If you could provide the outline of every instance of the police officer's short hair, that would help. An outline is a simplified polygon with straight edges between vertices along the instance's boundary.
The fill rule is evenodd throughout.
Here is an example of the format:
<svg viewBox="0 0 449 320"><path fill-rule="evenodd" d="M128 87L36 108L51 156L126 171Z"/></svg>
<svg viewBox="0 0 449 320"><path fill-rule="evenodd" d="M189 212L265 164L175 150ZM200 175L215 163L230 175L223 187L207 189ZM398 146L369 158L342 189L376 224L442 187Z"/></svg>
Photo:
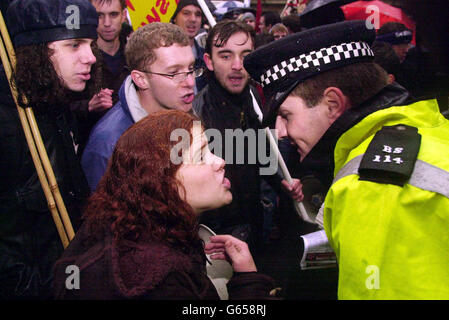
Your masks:
<svg viewBox="0 0 449 320"><path fill-rule="evenodd" d="M298 86L292 91L292 95L301 97L308 107L313 107L321 101L325 89L329 87L337 87L347 96L352 106L357 106L373 96L387 85L387 72L377 64L372 62L360 62L362 63L352 64L336 69L321 73L298 84Z"/></svg>

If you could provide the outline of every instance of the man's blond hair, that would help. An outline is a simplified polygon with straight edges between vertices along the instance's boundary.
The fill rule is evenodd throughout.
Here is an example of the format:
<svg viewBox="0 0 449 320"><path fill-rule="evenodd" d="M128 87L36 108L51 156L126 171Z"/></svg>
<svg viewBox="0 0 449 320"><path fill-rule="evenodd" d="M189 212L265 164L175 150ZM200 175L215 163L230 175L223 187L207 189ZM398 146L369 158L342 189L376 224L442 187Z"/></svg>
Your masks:
<svg viewBox="0 0 449 320"><path fill-rule="evenodd" d="M169 47L174 44L178 44L181 46L190 46L189 38L179 26L168 23L155 22L139 28L134 32L132 34L126 45L125 52L126 59L129 70L136 70L145 71L145 67L152 64L156 59L154 52L155 49L162 47Z"/></svg>

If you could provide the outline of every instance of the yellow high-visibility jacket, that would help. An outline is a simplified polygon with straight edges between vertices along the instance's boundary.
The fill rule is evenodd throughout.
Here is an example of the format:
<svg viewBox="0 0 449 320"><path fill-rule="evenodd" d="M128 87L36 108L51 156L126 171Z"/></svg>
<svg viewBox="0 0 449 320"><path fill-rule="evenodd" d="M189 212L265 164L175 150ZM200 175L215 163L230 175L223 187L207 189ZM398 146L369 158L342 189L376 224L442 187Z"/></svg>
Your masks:
<svg viewBox="0 0 449 320"><path fill-rule="evenodd" d="M324 203L324 226L328 239L336 254L339 265L339 275L338 294L339 299L449 299L449 121L441 115L435 100L427 100L404 106L394 106L372 113L347 131L339 138L334 151L335 177ZM383 126L392 126L400 124L416 127L421 136L421 144L411 179L403 186L359 180L358 170L360 161L374 136Z"/></svg>

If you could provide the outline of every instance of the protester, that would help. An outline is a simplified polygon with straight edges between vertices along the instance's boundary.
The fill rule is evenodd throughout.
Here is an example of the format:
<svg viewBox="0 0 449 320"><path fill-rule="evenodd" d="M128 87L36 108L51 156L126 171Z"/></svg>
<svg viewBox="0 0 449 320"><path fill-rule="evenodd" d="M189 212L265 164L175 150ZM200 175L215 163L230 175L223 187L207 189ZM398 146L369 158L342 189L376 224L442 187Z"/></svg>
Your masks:
<svg viewBox="0 0 449 320"><path fill-rule="evenodd" d="M401 82L414 97L436 96L441 110L449 118L449 43L446 34L449 29L448 8L448 2L444 0L436 0L434 1L404 1L401 6L408 15L412 17L416 25L415 35L416 45L407 52L406 60L401 64L402 74Z"/></svg>
<svg viewBox="0 0 449 320"><path fill-rule="evenodd" d="M122 31L123 25L126 21L127 17L126 0L90 0L95 7L99 17L98 38L96 42L101 52L104 64L103 71L104 87L112 91L112 95L105 93L105 89L99 92L99 94L90 101L90 109L104 109L111 108L118 100L118 91L122 83L129 73L126 68L126 60L124 52L126 43L126 39L120 40L120 36ZM113 98L108 100L108 104L100 102L107 100L104 98L96 104L93 100L102 96Z"/></svg>
<svg viewBox="0 0 449 320"><path fill-rule="evenodd" d="M226 12L224 14L220 15L218 13L219 10L216 11L217 15L217 21L226 20L237 20L240 15L246 12L254 12L254 9L247 8L243 7L237 7L230 7L226 8Z"/></svg>
<svg viewBox="0 0 449 320"><path fill-rule="evenodd" d="M204 49L195 39L202 25L203 14L201 8L196 0L180 0L172 17L171 22L179 26L185 31L189 38L190 43L195 59L195 68L205 68L203 59ZM202 77L198 77L195 81L195 93L199 92L206 84L206 80Z"/></svg>
<svg viewBox="0 0 449 320"><path fill-rule="evenodd" d="M265 120L271 123L277 115L276 124L280 137L288 135L296 145L302 161L319 156L333 179L322 208L315 221L323 227L337 257L339 268L338 298L344 299L449 299L449 239L446 226L449 222L447 183L449 176L449 151L448 145L449 123L439 112L437 100L410 101L407 91L394 83L388 86L386 72L373 62L373 54L369 46L375 38L375 30L365 28L365 21L348 21L315 28L287 37L254 52L245 58L245 67L253 78L261 81L273 112Z"/></svg>
<svg viewBox="0 0 449 320"><path fill-rule="evenodd" d="M269 30L269 34L272 34L274 38L274 40L278 40L284 37L289 34L289 32L286 26L281 23L277 23Z"/></svg>
<svg viewBox="0 0 449 320"><path fill-rule="evenodd" d="M208 84L195 98L193 104L194 111L201 119L204 127L215 129L220 132L220 150L212 150L216 152L221 152L225 159L233 159L226 166L227 177L233 182L232 191L234 198L231 204L218 209L213 212L206 212L201 216L202 222L218 233L228 233L249 243L251 249L256 250L262 248L263 212L260 201L260 164L257 160L250 164L250 150L257 154L257 146L259 142L244 141L244 146L239 150L237 142L230 148L225 147L230 130L255 133L255 138L259 141L258 129L262 129L253 105L252 94L257 97L257 92L249 84L249 75L243 67L243 58L254 50L254 30L248 25L237 21L223 20L214 26L209 33L206 43L204 59L209 72ZM300 182L296 180L291 190L295 197L299 197ZM248 154L244 156L244 161L238 161L243 152Z"/></svg>
<svg viewBox="0 0 449 320"><path fill-rule="evenodd" d="M256 26L256 20L254 14L251 12L246 12L241 14L240 14L237 19L237 21L238 21L248 24L255 30Z"/></svg>
<svg viewBox="0 0 449 320"><path fill-rule="evenodd" d="M79 123L79 141L78 154L81 155L87 142L90 133L93 127L96 123L118 100L118 92L122 83L129 74L126 65L124 50L126 43L126 38L120 38L122 27L126 19L127 12L125 0L90 0L96 9L99 19L99 24L97 29L98 37L94 44L99 50L99 62L101 66L102 81L100 90L94 94L81 100L71 102L70 108L77 118Z"/></svg>
<svg viewBox="0 0 449 320"><path fill-rule="evenodd" d="M302 28L300 15L296 14L291 14L281 18L281 22L286 26L289 31L289 34L300 32Z"/></svg>
<svg viewBox="0 0 449 320"><path fill-rule="evenodd" d="M373 51L374 55L374 62L380 65L388 74L388 83L392 83L397 79L400 72L400 62L399 58L394 50L390 44L386 42L374 41L371 47Z"/></svg>
<svg viewBox="0 0 449 320"><path fill-rule="evenodd" d="M55 266L55 295L57 299L215 299L219 299L218 293L206 273L206 258L199 234L198 216L205 210L219 207L232 201L229 179L224 178L224 160L214 155L209 151L203 129L195 126L196 117L180 111L170 110L149 115L128 129L118 141L107 170L96 191L92 196L84 216L83 226ZM260 299L269 298L269 293L273 286L273 280L269 277L259 273L247 245L243 242L229 235L212 236L205 249L212 259L229 259L235 273L227 284L229 299ZM80 282L79 289L69 290L66 285L66 268L72 265L79 266ZM181 145L182 155L173 156L173 150ZM184 132L183 139L173 138L173 132Z"/></svg>
<svg viewBox="0 0 449 320"><path fill-rule="evenodd" d="M125 50L126 59L131 72L124 82L119 93L120 100L97 124L93 129L83 154L81 162L89 184L91 191L95 190L97 184L106 169L107 164L117 140L127 128L147 115L165 109L175 109L187 112L191 110L194 94L193 90L195 77L202 75L202 69L195 69L194 65L195 61L187 36L180 27L172 24L162 23L151 23L136 30L131 36Z"/></svg>
<svg viewBox="0 0 449 320"><path fill-rule="evenodd" d="M18 99L22 107L32 107L58 185L74 229L78 230L80 212L88 193L87 184L75 153L72 135L76 132L67 105L68 100L84 92L96 92L97 70L93 66L96 61L91 49L91 44L97 36L98 17L94 7L86 0L55 0L50 3L44 0L16 0L10 4L6 15L10 34L15 48L16 64L12 82L18 93ZM11 97L8 84L4 78L0 102L0 210L1 217L0 232L0 299L47 299L51 296L52 266L64 250L36 172L19 118L16 106ZM76 6L79 11L78 20L72 20L70 6ZM79 28L67 29L67 21L79 24Z"/></svg>
<svg viewBox="0 0 449 320"><path fill-rule="evenodd" d="M401 63L405 60L407 53L411 47L411 43L413 36L413 32L407 28L404 24L397 22L387 22L380 27L377 33L376 41L380 41L389 43L392 47L396 53Z"/></svg>
<svg viewBox="0 0 449 320"><path fill-rule="evenodd" d="M259 29L259 33L264 34L268 34L270 29L277 23L281 23L281 19L279 14L277 12L271 11L267 11L262 13L261 18L260 18L258 27Z"/></svg>
<svg viewBox="0 0 449 320"><path fill-rule="evenodd" d="M400 61L400 67L395 77L396 81L406 88L412 96L417 98L427 96L433 96L437 94L441 94L441 90L437 80L443 73L440 66L432 59L429 48L426 48L419 45L416 47L412 45L413 32L407 28L404 24L396 22L389 22L382 25L376 38L376 42L382 42L390 44ZM417 41L422 40L418 35ZM444 76L441 78L444 80Z"/></svg>

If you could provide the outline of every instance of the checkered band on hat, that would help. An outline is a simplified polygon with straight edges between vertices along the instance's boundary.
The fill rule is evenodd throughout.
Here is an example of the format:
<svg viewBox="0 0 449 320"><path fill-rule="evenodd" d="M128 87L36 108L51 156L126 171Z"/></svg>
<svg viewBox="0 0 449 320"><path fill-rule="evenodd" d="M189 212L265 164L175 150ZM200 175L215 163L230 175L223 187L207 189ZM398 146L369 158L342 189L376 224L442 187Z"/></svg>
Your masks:
<svg viewBox="0 0 449 320"><path fill-rule="evenodd" d="M265 86L285 77L288 73L297 71L311 67L318 67L344 60L368 56L374 56L373 52L367 43L363 42L350 42L332 46L328 48L323 48L319 50L300 55L299 57L294 57L277 64L261 75L261 85Z"/></svg>

